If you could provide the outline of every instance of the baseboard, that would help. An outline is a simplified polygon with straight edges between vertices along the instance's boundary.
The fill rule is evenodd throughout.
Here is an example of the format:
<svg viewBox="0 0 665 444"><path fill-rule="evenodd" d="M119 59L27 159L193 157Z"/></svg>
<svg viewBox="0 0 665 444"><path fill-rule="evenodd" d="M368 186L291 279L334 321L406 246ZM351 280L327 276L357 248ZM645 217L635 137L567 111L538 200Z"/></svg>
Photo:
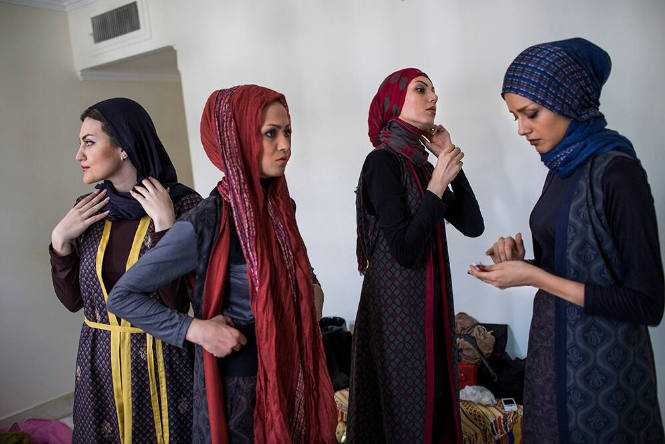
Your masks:
<svg viewBox="0 0 665 444"><path fill-rule="evenodd" d="M73 415L73 405L74 393L71 392L55 398L35 405L31 407L0 419L0 427L5 427L17 422L22 422L30 418L58 419Z"/></svg>

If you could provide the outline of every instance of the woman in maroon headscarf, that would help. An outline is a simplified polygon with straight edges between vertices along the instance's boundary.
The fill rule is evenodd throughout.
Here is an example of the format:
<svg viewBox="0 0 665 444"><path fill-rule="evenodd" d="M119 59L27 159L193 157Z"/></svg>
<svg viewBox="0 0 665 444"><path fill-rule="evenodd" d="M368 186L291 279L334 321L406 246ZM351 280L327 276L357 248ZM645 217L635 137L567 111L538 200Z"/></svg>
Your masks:
<svg viewBox="0 0 665 444"><path fill-rule="evenodd" d="M333 442L336 417L332 387L326 365L313 297L312 269L296 221L284 174L291 152L291 124L284 95L259 86L246 85L213 92L208 100L201 121L201 137L207 156L225 175L208 198L174 225L156 247L123 276L109 296L108 309L165 341L180 346L187 340L196 344L194 392L194 443L256 442L261 443L298 443ZM190 295L195 317L190 317L149 300L147 295L162 283L193 272L193 289Z"/></svg>
<svg viewBox="0 0 665 444"><path fill-rule="evenodd" d="M461 442L458 394L458 377L454 335L454 312L448 255L443 220L447 220L466 236L475 237L483 233L484 225L479 206L462 169L462 151L451 143L450 135L442 126L434 124L438 97L428 76L417 69L407 68L389 75L381 85L371 104L369 116L369 137L375 148L366 158L360 177L357 192L357 254L360 272L365 275L354 331L349 410L349 441L354 443L375 442ZM428 154L426 148L438 158L434 168L427 160Z"/></svg>

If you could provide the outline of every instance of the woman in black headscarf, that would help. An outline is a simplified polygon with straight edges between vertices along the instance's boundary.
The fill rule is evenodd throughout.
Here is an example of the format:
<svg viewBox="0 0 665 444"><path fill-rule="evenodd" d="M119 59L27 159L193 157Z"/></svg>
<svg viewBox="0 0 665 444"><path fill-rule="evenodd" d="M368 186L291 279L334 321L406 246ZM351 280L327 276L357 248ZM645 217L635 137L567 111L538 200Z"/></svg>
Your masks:
<svg viewBox="0 0 665 444"><path fill-rule="evenodd" d="M106 311L106 300L112 287L129 267L158 242L179 216L195 206L202 199L196 192L177 182L175 169L158 137L150 116L138 103L126 98L114 98L97 103L84 111L81 117L80 145L75 157L83 171L83 181L87 184L99 183L94 192L78 198L76 204L53 229L50 250L54 288L59 299L72 313L84 308L84 321L80 338L76 369L74 409L74 442L187 442L191 441L192 393L192 351L166 344ZM160 289L153 297L172 308L186 312L189 306L185 281L177 280Z"/></svg>
<svg viewBox="0 0 665 444"><path fill-rule="evenodd" d="M483 269L473 267L468 271L476 277L500 288L529 285L538 289L534 299L526 366L524 396L524 441L543 443L583 442L588 443L663 443L665 439L657 396L655 367L648 325L657 325L663 317L665 288L654 205L646 175L629 139L605 127L607 123L599 108L601 88L610 75L611 59L604 50L585 39L574 38L535 45L524 50L510 65L504 78L502 97L517 122L518 134L524 136L536 150L549 170L542 193L531 214L530 221L534 244L534 261L524 261L525 251L521 236L501 238L487 251L495 263Z"/></svg>

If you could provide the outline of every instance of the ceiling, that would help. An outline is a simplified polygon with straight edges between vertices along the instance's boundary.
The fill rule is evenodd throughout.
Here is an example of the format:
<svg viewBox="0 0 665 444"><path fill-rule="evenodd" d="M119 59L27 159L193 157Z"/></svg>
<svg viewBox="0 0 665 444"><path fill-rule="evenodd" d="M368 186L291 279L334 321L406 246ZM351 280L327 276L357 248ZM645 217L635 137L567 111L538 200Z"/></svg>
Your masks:
<svg viewBox="0 0 665 444"><path fill-rule="evenodd" d="M43 8L48 9L62 11L68 11L93 2L96 0L0 0L6 3Z"/></svg>
<svg viewBox="0 0 665 444"><path fill-rule="evenodd" d="M180 76L177 65L177 53L173 47L166 47L160 49L135 56L100 65L82 71L79 73L81 80L121 80L144 81L157 81L176 82L180 81Z"/></svg>

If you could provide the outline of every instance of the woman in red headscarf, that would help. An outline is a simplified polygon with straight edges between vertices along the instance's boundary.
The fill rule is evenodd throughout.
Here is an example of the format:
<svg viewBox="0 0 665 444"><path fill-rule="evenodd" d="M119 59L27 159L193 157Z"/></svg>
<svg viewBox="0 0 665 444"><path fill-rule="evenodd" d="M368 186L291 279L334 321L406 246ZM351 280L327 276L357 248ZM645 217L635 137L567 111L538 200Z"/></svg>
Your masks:
<svg viewBox="0 0 665 444"><path fill-rule="evenodd" d="M186 341L197 343L194 384L194 442L218 444L231 442L288 443L333 442L336 417L332 387L326 365L313 297L312 269L296 221L284 174L291 152L291 127L286 100L282 94L253 84L215 91L208 100L201 121L201 138L208 157L225 175L208 198L174 225L158 245L123 276L109 296L108 309L167 342L180 346ZM146 296L163 282L188 273L193 274L193 289L190 296L195 317L190 317L149 300Z"/></svg>
<svg viewBox="0 0 665 444"><path fill-rule="evenodd" d="M357 192L357 254L360 272L365 275L354 331L349 408L349 442L461 442L458 394L458 377L454 335L454 312L447 246L443 221L447 220L465 235L475 237L483 233L484 225L479 206L462 169L462 151L451 143L450 135L442 126L434 124L438 97L428 76L417 69L407 68L389 75L381 85L371 104L369 116L369 137L375 149L367 156L360 177ZM436 166L430 165L426 148L437 157Z"/></svg>

